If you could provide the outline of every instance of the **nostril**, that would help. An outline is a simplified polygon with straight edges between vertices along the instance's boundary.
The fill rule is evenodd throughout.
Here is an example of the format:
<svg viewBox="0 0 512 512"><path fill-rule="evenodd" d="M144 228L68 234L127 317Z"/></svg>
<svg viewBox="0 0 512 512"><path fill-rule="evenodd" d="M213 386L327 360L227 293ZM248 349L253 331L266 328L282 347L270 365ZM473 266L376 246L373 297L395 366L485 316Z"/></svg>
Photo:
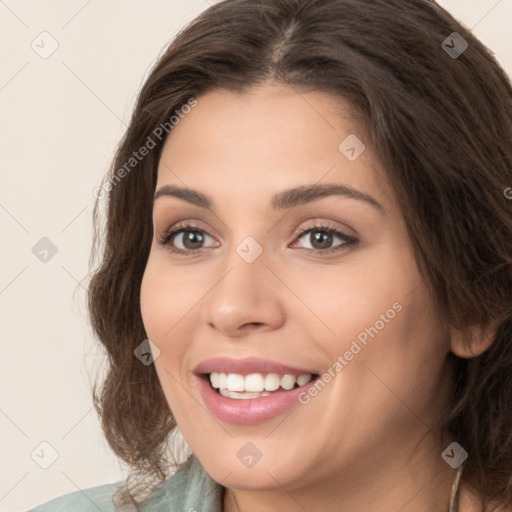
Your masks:
<svg viewBox="0 0 512 512"><path fill-rule="evenodd" d="M250 322L252 323L247 323L241 326L241 329L244 329L253 326L259 326L264 324L260 322Z"/></svg>

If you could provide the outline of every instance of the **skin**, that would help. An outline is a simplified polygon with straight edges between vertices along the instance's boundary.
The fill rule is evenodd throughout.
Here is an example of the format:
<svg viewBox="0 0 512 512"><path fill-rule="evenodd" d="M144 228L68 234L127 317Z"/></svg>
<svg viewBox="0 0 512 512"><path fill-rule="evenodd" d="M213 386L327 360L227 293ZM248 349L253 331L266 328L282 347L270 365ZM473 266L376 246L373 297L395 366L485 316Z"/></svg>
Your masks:
<svg viewBox="0 0 512 512"><path fill-rule="evenodd" d="M434 312L429 292L418 271L403 216L365 131L344 103L322 92L302 91L272 82L239 94L217 89L199 97L197 106L172 129L161 155L156 190L167 184L193 188L212 197L214 208L204 209L168 195L154 201L153 221L155 235L141 287L141 311L147 335L160 349L155 365L164 393L184 437L207 472L226 488L224 511L293 511L297 510L407 512L447 511L455 471L439 456L449 443L439 446L435 424L446 396L450 372L445 359L450 350L467 357L457 335ZM193 370L200 362L215 356L266 358L322 374L344 353L365 327L372 326L397 301L403 308L307 405L298 404L277 418L251 425L238 425L220 421L206 409ZM372 196L382 205L384 212L362 200L332 195L285 211L272 211L269 204L274 194L293 187L320 183L344 184ZM192 255L174 254L158 243L159 236L182 220L202 230L204 240L199 253ZM311 228L323 223L359 240L352 248L335 235L327 249L338 247L338 252L312 254L309 249L319 247L310 233L298 238L298 228ZM352 133L366 144L366 150L352 163L339 151L338 145ZM263 253L250 265L240 257L235 248L249 235L261 245ZM244 467L236 454L247 442L255 444L263 456L253 468ZM182 234L174 238L174 247L191 251ZM488 346L487 338L480 340L476 354ZM466 498L465 512L474 509Z"/></svg>

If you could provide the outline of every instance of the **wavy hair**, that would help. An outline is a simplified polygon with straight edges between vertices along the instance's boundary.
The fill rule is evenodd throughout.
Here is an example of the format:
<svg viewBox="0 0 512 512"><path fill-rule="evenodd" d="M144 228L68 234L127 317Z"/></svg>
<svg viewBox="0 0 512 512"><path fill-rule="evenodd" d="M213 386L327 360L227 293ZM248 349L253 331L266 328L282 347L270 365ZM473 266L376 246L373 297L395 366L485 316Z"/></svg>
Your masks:
<svg viewBox="0 0 512 512"><path fill-rule="evenodd" d="M93 332L108 354L108 369L100 386L94 385L93 398L108 444L131 469L122 493L136 506L168 477L173 456L169 443L177 425L163 393L154 366L141 364L133 350L146 338L140 310L140 288L152 241L152 203L159 159L166 136L155 137L158 126L170 133L172 116L191 100L217 87L240 93L252 86L277 81L297 88L324 92L346 101L367 128L371 144L383 164L405 219L419 269L432 293L439 316L458 329L500 321L492 346L478 357L465 359L449 354L453 362L453 389L440 429L454 437L469 454L461 479L482 497L482 508L494 500L512 505L512 188L512 84L491 51L465 27L432 0L224 0L209 7L178 33L156 61L140 91L132 117L102 186L108 197L97 197L94 210L95 235L90 263L99 259L88 288L88 304ZM450 54L456 31L469 45L461 55ZM142 159L130 160L151 139L153 146ZM106 223L101 227L101 204L106 205Z"/></svg>

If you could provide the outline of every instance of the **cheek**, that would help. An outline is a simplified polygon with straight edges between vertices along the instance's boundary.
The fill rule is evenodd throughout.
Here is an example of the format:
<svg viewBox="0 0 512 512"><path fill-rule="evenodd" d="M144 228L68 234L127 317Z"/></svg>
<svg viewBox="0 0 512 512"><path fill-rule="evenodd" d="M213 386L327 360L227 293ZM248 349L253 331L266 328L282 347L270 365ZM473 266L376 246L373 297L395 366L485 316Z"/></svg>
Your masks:
<svg viewBox="0 0 512 512"><path fill-rule="evenodd" d="M185 313L182 294L170 280L169 272L164 270L166 266L150 255L141 283L140 298L141 315L147 336L159 349L160 353L154 362L156 371L168 403L173 413L180 410L181 401L179 397L180 386L175 384L183 379L179 370L184 358L186 343L173 343L180 334L181 324L180 320Z"/></svg>
<svg viewBox="0 0 512 512"><path fill-rule="evenodd" d="M157 273L150 256L141 282L140 299L141 314L146 333L150 339L160 330L160 325L164 317L163 313L167 307L162 298L162 287L157 277Z"/></svg>
<svg viewBox="0 0 512 512"><path fill-rule="evenodd" d="M375 393L375 388L383 388L379 401L387 393L391 393L379 380L379 376L393 389L405 389L405 395L416 396L429 388L426 383L439 378L447 346L445 337L433 312L433 306L411 253L406 246L399 250L390 246L379 251L379 259L373 256L366 261L325 276L321 280L303 277L301 293L312 290L308 297L311 307L331 330L331 335L327 334L316 338L330 357L332 366L339 356L344 357L343 370L338 364L337 371L345 376L339 381L344 383L340 393L360 394L363 389L369 392L364 397Z"/></svg>
<svg viewBox="0 0 512 512"><path fill-rule="evenodd" d="M183 315L181 311L183 300L182 296L168 281L168 275L161 271L160 266L150 257L141 283L140 298L141 315L147 337L160 349L160 355L155 360L155 365L159 378L162 383L167 381L165 370L175 373L175 369L170 364L179 363L184 355L179 353L183 344L171 343L175 338L180 325L179 320Z"/></svg>
<svg viewBox="0 0 512 512"><path fill-rule="evenodd" d="M167 254L151 253L141 282L140 299L141 313L146 335L160 349L160 355L155 360L155 366L161 383L169 403L176 407L180 405L174 403L181 390L180 384L189 378L191 350L198 327L201 310L201 299L212 285L207 278L203 279L185 267L170 268Z"/></svg>
<svg viewBox="0 0 512 512"><path fill-rule="evenodd" d="M156 340L170 340L178 329L182 321L201 295L196 282L187 277L179 268L171 272L164 256L150 254L141 284L140 297L141 314L146 332L149 337L153 336Z"/></svg>
<svg viewBox="0 0 512 512"><path fill-rule="evenodd" d="M418 307L410 301L413 296L411 292L421 280L415 267L406 255L389 250L381 250L377 259L374 250L365 257L359 256L352 261L337 267L333 266L321 273L313 273L304 272L294 279L296 293L299 297L303 297L315 316L323 322L321 341L333 358L348 349L352 340L358 337L362 341L371 339L367 329L375 333L375 323L380 338L391 329L389 327L402 313L397 310L412 309L420 311L423 306ZM313 339L319 339L318 334L311 333ZM326 325L331 332L327 332Z"/></svg>

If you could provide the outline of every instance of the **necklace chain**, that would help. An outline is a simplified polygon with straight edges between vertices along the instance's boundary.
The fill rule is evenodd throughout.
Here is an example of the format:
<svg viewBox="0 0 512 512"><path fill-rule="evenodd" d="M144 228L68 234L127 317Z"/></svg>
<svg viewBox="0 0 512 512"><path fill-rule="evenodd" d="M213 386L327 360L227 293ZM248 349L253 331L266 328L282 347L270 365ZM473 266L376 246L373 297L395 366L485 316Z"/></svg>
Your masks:
<svg viewBox="0 0 512 512"><path fill-rule="evenodd" d="M456 503L460 482L461 477L464 464L462 464L458 469L453 482L449 508L449 512L458 512L458 505L456 508Z"/></svg>

